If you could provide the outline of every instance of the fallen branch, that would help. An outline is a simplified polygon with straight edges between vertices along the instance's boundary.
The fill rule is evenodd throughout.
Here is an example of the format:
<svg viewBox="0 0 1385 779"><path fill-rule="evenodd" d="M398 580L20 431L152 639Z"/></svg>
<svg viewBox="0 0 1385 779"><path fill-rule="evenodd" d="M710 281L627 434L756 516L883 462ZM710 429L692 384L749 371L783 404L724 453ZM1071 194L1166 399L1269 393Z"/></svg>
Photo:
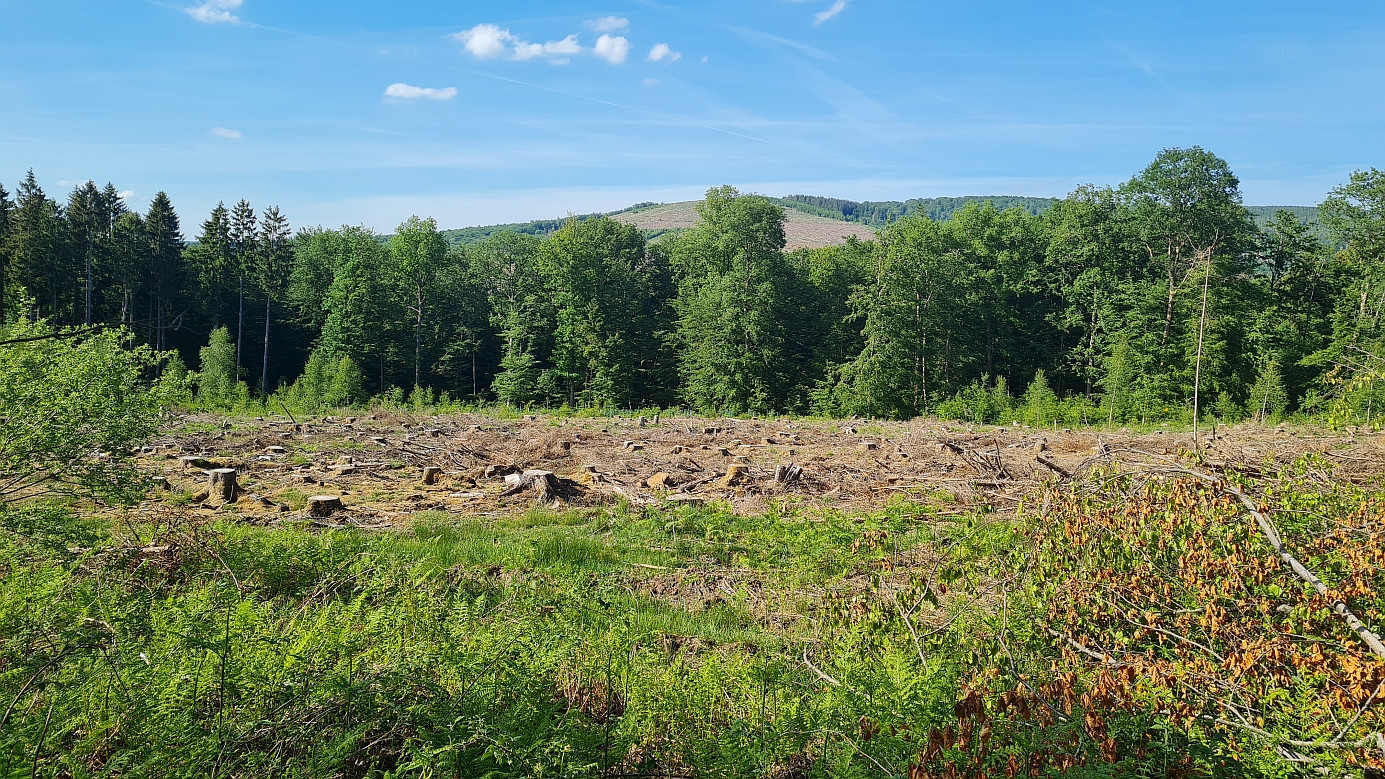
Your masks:
<svg viewBox="0 0 1385 779"><path fill-rule="evenodd" d="M1378 658L1385 660L1385 645L1380 636L1363 623L1343 600L1332 597L1327 586L1286 548L1272 520L1260 510L1256 502L1238 488L1217 477L1180 467L1170 469L1190 476L1210 485L1215 489L1236 499L1255 521L1262 534L1283 562L1302 580L1307 583L1321 596L1330 601L1330 609L1340 616Z"/></svg>
<svg viewBox="0 0 1385 779"><path fill-rule="evenodd" d="M1043 455L1038 455L1035 460L1040 464L1059 475L1062 480L1070 480L1073 476L1073 474L1049 458Z"/></svg>

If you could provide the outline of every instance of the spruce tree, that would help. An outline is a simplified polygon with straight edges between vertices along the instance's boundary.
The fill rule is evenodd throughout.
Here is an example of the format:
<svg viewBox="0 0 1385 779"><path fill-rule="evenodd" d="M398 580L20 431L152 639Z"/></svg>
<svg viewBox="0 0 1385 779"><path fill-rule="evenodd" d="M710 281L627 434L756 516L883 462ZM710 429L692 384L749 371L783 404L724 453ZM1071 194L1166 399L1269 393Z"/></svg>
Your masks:
<svg viewBox="0 0 1385 779"><path fill-rule="evenodd" d="M265 311L262 368L260 379L260 397L267 396L271 328L273 303L285 299L292 271L293 253L289 222L280 212L277 206L272 206L263 212L254 272L257 285L265 299Z"/></svg>
<svg viewBox="0 0 1385 779"><path fill-rule="evenodd" d="M161 351L167 348L167 330L174 318L176 308L179 304L183 278L181 257L184 245L177 215L167 194L160 190L152 200L143 222L151 283L151 304L153 309L150 319L153 337L151 341L154 348Z"/></svg>
<svg viewBox="0 0 1385 779"><path fill-rule="evenodd" d="M248 201L242 199L233 207L231 215L230 242L233 271L236 275L237 287L237 308L235 342L236 348L236 367L239 375L243 360L244 301L246 280L255 264L260 239L258 221L254 210Z"/></svg>
<svg viewBox="0 0 1385 779"><path fill-rule="evenodd" d="M10 199L8 191L0 184L0 327L4 326L8 321L6 316L8 311L7 305L10 262L10 249L11 219L15 204Z"/></svg>

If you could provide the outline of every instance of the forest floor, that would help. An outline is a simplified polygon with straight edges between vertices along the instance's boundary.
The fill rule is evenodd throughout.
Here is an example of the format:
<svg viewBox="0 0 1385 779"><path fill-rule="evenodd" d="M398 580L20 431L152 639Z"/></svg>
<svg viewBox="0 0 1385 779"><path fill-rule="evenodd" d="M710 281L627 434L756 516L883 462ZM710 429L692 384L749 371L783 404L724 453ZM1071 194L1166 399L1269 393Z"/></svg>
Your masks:
<svg viewBox="0 0 1385 779"><path fill-rule="evenodd" d="M205 415L188 416L140 454L142 466L166 479L168 490L156 503L214 517L232 512L257 525L304 519L309 496L338 496L345 509L311 519L321 526L387 527L403 524L422 510L483 517L517 516L536 506L558 509L627 503L640 508L722 502L741 515L816 507L854 512L877 511L902 498L967 511L980 506L1007 513L1045 485L1117 463L1148 462L1188 453L1194 444L1191 432L1032 429L1028 426L973 426L922 419L905 422L861 422L675 417L584 417L533 415L508 420L470 414L435 416L379 411L356 417L324 417L307 420L234 419ZM1266 476L1308 454L1320 455L1338 480L1361 483L1385 473L1385 436L1336 433L1317 428L1247 424L1201 431L1206 467ZM240 490L230 505L208 496L206 469L236 468Z"/></svg>

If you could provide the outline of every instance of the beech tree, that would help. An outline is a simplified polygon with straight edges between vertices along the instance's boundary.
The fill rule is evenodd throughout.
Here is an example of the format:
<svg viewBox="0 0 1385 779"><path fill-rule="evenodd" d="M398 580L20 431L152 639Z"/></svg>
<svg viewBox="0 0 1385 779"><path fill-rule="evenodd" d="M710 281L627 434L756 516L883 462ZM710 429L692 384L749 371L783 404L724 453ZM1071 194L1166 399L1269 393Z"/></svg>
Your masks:
<svg viewBox="0 0 1385 779"><path fill-rule="evenodd" d="M456 283L461 273L459 256L450 252L447 243L438 232L435 220L413 216L397 228L389 243L392 279L401 304L412 316L413 387L423 386L423 361L425 346L432 362L440 351L439 345L444 329L445 296L449 286Z"/></svg>
<svg viewBox="0 0 1385 779"><path fill-rule="evenodd" d="M743 196L730 186L709 190L706 199L697 205L699 224L676 239L670 249L671 264L679 285L674 307L679 319L675 339L679 347L683 398L696 408L765 412L778 407L788 393L784 357L786 336L784 312L792 283L792 272L783 255L785 215L782 208L759 196Z"/></svg>
<svg viewBox="0 0 1385 779"><path fill-rule="evenodd" d="M640 299L647 286L640 276L645 267L645 240L636 228L605 217L570 221L540 245L535 259L551 297L556 323L551 366L544 382L569 405L632 405L633 391L639 332L647 330Z"/></svg>

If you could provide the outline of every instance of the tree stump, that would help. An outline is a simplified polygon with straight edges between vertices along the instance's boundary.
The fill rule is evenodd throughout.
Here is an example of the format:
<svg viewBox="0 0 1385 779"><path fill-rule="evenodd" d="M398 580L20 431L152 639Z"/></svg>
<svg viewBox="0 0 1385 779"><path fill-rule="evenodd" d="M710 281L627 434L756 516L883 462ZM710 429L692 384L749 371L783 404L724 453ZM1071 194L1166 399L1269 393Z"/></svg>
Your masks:
<svg viewBox="0 0 1385 779"><path fill-rule="evenodd" d="M185 471L191 468L204 469L209 469L218 467L210 461L202 457L188 455L190 456L181 456L179 460L183 470Z"/></svg>
<svg viewBox="0 0 1385 779"><path fill-rule="evenodd" d="M735 464L729 467L725 475L717 482L720 487L730 487L740 483L748 479L748 469L745 465Z"/></svg>
<svg viewBox="0 0 1385 779"><path fill-rule="evenodd" d="M337 512L346 509L339 496L325 495L318 495L307 498L307 511L310 516L322 518L328 517Z"/></svg>
<svg viewBox="0 0 1385 779"><path fill-rule="evenodd" d="M574 482L566 482L550 471L531 469L519 474L511 474L506 477L507 489L500 493L500 497L509 497L525 491L531 491L537 500L545 502L555 497L562 497L574 491L576 486Z"/></svg>
<svg viewBox="0 0 1385 779"><path fill-rule="evenodd" d="M234 502L238 488L235 468L217 468L209 471L208 492L210 496L219 500L224 503Z"/></svg>
<svg viewBox="0 0 1385 779"><path fill-rule="evenodd" d="M422 484L430 486L435 485L438 481L442 474L442 468L434 466L425 467L422 479Z"/></svg>
<svg viewBox="0 0 1385 779"><path fill-rule="evenodd" d="M791 485L799 481L802 474L802 468L792 462L777 466L774 479L776 484L783 486Z"/></svg>

